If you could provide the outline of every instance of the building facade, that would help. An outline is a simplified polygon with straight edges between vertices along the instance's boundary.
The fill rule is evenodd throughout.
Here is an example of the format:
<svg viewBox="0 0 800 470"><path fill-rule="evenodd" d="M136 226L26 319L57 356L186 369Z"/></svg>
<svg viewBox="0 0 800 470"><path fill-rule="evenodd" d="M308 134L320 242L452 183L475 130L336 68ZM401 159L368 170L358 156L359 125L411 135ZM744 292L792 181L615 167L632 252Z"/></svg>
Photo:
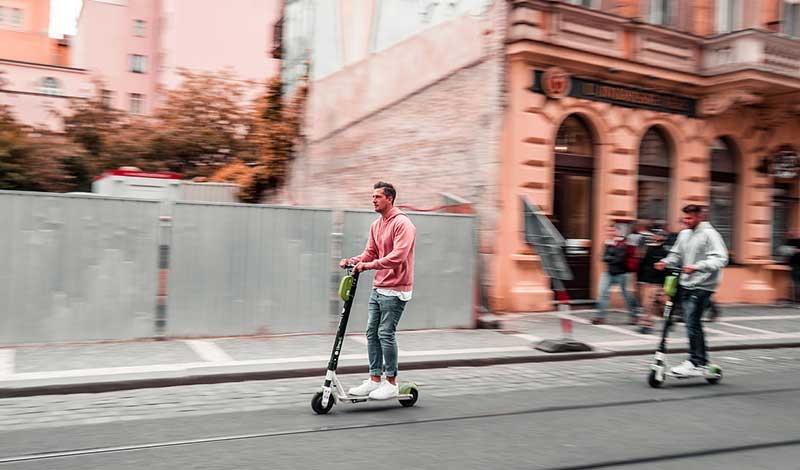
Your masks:
<svg viewBox="0 0 800 470"><path fill-rule="evenodd" d="M304 4L305 18L286 18L284 54L293 57L293 44L310 44L311 77L306 149L296 164L289 193L300 204L365 205L373 180L386 179L398 185L400 202L419 207L438 205L445 191L473 201L480 218L482 278L488 290L490 307L497 311L551 311L554 297L540 258L524 239L522 197L546 213L567 240L566 257L576 277L568 286L572 299L594 299L603 265L600 255L606 225L644 219L658 221L678 231L681 206L691 203L709 205L712 224L720 230L732 255L716 300L722 303L768 303L788 297L787 267L780 264L779 249L789 231L800 228L797 152L800 146L800 7L795 1L767 0L499 0L483 2L416 2L415 19L397 17L382 24L382 13L409 5L403 1L340 0L331 2L325 15ZM336 40L321 42L291 26L323 22ZM422 23L438 14L439 22ZM393 38L382 45L379 38Z"/></svg>
<svg viewBox="0 0 800 470"><path fill-rule="evenodd" d="M215 0L83 0L72 57L75 66L89 70L103 82L103 93L110 105L136 114L149 115L164 101L164 91L177 87L180 82L179 69L185 69L195 72L215 72L229 68L235 79L247 84L249 99L263 91L264 80L278 72L279 61L272 58L273 26L280 17L283 2L279 0L239 0L227 3L224 8Z"/></svg>
<svg viewBox="0 0 800 470"><path fill-rule="evenodd" d="M51 38L49 34L50 12L50 0L0 0L0 57L7 60L27 62L60 66L68 66L67 42L55 38Z"/></svg>
<svg viewBox="0 0 800 470"><path fill-rule="evenodd" d="M86 71L69 65L69 40L49 37L50 0L0 0L0 81L0 104L10 105L18 121L31 125L56 130L60 128L58 113L66 112L69 98L85 97L91 90Z"/></svg>
<svg viewBox="0 0 800 470"><path fill-rule="evenodd" d="M135 114L150 115L163 101L166 91L180 86L180 69L201 72L230 71L234 80L242 81L246 91L244 99L249 102L263 92L266 79L278 73L280 61L272 57L274 26L281 16L282 0L238 0L223 8L214 0L83 0L75 37L49 38L50 0L0 0L0 68L4 82L0 89L0 103L11 105L18 121L59 131L62 124L58 115L68 111L69 98L84 98L96 92L95 82L103 84L100 92L109 105Z"/></svg>

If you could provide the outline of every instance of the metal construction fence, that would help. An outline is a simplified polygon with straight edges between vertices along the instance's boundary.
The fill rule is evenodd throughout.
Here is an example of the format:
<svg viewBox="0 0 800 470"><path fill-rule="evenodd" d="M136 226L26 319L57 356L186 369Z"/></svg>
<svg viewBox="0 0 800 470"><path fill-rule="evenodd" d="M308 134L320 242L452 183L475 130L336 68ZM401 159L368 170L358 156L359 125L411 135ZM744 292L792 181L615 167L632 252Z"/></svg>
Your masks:
<svg viewBox="0 0 800 470"><path fill-rule="evenodd" d="M128 339L164 336L191 337L262 334L331 332L335 327L340 305L335 296L336 284L343 273L337 267L338 258L359 254L365 247L370 223L378 216L374 212L227 203L165 202L81 195L0 191L0 217L4 222L0 235L0 344ZM401 329L472 327L475 292L476 224L475 216L433 213L409 213L417 229L414 293L400 324ZM362 278L350 329L362 329L366 322L367 301L372 279L370 272Z"/></svg>

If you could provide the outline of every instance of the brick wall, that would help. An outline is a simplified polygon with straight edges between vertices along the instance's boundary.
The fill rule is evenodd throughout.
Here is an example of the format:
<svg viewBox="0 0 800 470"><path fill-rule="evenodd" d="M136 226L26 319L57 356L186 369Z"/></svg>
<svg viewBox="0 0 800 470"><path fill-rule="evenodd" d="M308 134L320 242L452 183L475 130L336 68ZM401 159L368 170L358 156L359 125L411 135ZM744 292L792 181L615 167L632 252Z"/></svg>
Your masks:
<svg viewBox="0 0 800 470"><path fill-rule="evenodd" d="M441 193L450 193L472 202L479 217L479 236L482 272L487 274L493 251L499 200L500 135L505 101L505 53L504 44L507 2L497 1L487 14L482 57L470 65L442 74L439 80L317 140L305 142L299 156L293 164L289 183L281 199L291 204L340 208L371 208L372 185L379 180L391 182L398 190L397 204L426 209L443 204ZM491 282L484 273L481 280L485 284ZM314 93L314 83L310 84L310 94Z"/></svg>

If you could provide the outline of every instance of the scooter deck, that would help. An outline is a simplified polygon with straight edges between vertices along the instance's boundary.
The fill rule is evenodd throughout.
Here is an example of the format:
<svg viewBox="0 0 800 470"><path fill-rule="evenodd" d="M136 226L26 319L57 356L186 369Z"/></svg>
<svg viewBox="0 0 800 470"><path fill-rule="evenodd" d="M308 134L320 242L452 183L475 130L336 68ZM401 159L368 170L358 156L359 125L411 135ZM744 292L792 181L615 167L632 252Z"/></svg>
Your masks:
<svg viewBox="0 0 800 470"><path fill-rule="evenodd" d="M720 374L716 374L712 373L700 375L685 375L675 374L671 372L666 372L663 374L667 377L678 379L690 379L694 378L713 379L718 379L723 376Z"/></svg>
<svg viewBox="0 0 800 470"><path fill-rule="evenodd" d="M380 401L403 400L411 399L414 397L410 394L399 394L399 395L385 399L374 399L367 396L356 396L338 397L339 400L343 402L356 403L361 403L369 401Z"/></svg>

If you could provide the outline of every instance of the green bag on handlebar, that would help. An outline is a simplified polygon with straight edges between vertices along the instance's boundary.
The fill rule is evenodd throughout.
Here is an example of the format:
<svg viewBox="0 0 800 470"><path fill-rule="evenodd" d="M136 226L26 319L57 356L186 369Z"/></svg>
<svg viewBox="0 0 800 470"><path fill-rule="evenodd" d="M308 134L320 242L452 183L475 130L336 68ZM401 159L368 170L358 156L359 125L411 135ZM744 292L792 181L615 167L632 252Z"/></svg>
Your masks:
<svg viewBox="0 0 800 470"><path fill-rule="evenodd" d="M678 275L669 275L665 277L663 288L664 288L664 292L667 296L672 297L676 294L677 290L678 282Z"/></svg>
<svg viewBox="0 0 800 470"><path fill-rule="evenodd" d="M354 281L353 276L347 275L341 279L339 287L339 297L345 302L349 300L349 293Z"/></svg>

